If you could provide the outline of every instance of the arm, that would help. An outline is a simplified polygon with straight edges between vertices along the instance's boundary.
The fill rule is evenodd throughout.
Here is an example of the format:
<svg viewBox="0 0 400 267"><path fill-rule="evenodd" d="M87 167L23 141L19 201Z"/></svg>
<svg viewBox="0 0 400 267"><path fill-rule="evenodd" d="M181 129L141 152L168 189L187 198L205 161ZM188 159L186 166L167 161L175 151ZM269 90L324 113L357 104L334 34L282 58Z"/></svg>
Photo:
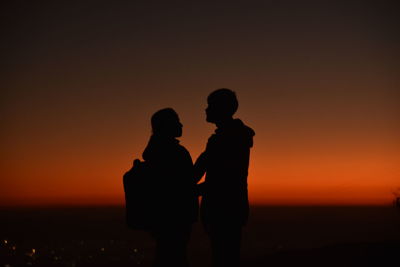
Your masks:
<svg viewBox="0 0 400 267"><path fill-rule="evenodd" d="M195 163L194 166L194 178L196 183L198 183L206 172L206 152L203 152L198 158Z"/></svg>

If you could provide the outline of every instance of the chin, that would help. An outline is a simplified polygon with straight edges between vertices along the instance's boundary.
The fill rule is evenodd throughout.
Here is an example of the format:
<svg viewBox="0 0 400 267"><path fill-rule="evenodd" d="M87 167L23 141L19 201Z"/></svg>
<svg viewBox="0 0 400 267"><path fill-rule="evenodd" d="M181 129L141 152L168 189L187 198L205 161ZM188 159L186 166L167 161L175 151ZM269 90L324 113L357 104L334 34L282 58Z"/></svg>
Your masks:
<svg viewBox="0 0 400 267"><path fill-rule="evenodd" d="M206 117L206 121L210 123L214 123L214 120L208 116Z"/></svg>

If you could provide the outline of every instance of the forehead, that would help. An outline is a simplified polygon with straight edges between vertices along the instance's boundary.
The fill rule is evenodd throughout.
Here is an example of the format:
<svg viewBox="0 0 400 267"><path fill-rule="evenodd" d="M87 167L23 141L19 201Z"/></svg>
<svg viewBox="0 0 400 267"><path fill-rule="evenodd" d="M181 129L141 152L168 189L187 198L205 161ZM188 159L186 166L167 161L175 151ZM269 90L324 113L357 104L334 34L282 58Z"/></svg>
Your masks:
<svg viewBox="0 0 400 267"><path fill-rule="evenodd" d="M211 106L218 105L220 101L218 101L215 99L208 99L207 102L208 105Z"/></svg>
<svg viewBox="0 0 400 267"><path fill-rule="evenodd" d="M170 114L172 115L168 118L171 120L179 120L179 118L178 114L174 113L175 114Z"/></svg>

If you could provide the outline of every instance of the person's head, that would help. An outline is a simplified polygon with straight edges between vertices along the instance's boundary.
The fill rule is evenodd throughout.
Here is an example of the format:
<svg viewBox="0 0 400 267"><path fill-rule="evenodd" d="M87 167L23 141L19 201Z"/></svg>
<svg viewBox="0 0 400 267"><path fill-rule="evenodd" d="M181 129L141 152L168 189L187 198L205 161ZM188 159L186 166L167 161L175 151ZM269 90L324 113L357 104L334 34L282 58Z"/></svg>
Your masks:
<svg viewBox="0 0 400 267"><path fill-rule="evenodd" d="M182 136L182 128L183 126L180 121L179 118L178 114L171 108L166 108L160 110L153 114L151 118L151 122L152 130L153 134L160 135L168 137L173 137L173 138Z"/></svg>
<svg viewBox="0 0 400 267"><path fill-rule="evenodd" d="M214 123L219 123L231 119L234 114L238 108L238 101L235 92L229 89L223 88L222 89L218 89L214 91L208 96L207 101L208 105L206 109L206 113L207 117L206 118L207 122Z"/></svg>

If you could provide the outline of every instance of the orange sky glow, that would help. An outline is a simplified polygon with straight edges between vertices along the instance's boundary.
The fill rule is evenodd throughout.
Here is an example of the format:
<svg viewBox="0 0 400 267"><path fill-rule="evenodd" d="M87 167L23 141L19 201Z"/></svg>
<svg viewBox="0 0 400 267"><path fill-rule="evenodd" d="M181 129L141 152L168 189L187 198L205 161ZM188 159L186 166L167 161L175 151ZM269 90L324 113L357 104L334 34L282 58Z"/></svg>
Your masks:
<svg viewBox="0 0 400 267"><path fill-rule="evenodd" d="M174 8L170 5L154 5L134 2L123 5L99 5L94 7L71 3L55 8L56 3L40 6L29 3L5 14L11 30L6 33L9 47L4 58L5 69L0 102L2 115L0 137L0 206L49 205L123 205L122 174L130 168L133 158L140 158L150 135L150 116L160 108L171 107L177 111L184 126L181 142L191 154L194 161L202 151L215 126L205 122L206 97L212 91L223 86L236 91L240 104L237 116L256 131L251 157L248 184L251 204L274 205L387 205L394 200L393 192L400 189L400 110L398 50L395 35L398 29L393 26L391 11L366 3L353 8L334 2L324 5L288 5L276 2L267 6L237 6L232 2L229 7L203 4Z"/></svg>

